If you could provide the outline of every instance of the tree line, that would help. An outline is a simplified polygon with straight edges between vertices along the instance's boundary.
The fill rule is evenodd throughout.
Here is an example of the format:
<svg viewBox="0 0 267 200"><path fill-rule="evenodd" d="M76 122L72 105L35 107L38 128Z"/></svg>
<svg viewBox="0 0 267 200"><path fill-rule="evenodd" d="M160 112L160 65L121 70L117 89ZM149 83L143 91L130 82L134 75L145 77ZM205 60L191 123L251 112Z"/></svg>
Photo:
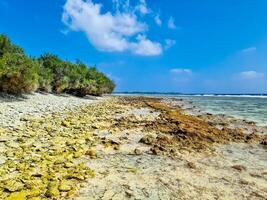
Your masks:
<svg viewBox="0 0 267 200"><path fill-rule="evenodd" d="M81 97L87 95L100 95L110 93L115 89L115 83L104 74L100 72L94 67L90 67L79 61L75 63L62 60L58 56L48 53L44 54L37 58L27 56L22 48L12 43L8 37L1 34L0 37L0 92L12 94L18 94L29 93L37 91L58 93L67 93Z"/></svg>

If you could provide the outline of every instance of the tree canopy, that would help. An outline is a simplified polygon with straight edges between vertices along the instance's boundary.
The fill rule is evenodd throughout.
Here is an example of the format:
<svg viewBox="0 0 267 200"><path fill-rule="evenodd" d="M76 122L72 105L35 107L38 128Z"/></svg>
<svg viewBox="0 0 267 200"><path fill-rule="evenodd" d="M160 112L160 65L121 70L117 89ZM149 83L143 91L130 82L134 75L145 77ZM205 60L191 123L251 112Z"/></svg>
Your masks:
<svg viewBox="0 0 267 200"><path fill-rule="evenodd" d="M94 95L99 95L112 92L115 87L115 83L104 74L100 72L94 67L90 67L79 61L75 63L63 60L55 55L47 53L42 55L38 58L32 58L26 55L22 48L12 43L9 38L4 35L0 35L0 92L3 92L15 94L27 93L36 91L40 91L58 93L69 93L77 96Z"/></svg>

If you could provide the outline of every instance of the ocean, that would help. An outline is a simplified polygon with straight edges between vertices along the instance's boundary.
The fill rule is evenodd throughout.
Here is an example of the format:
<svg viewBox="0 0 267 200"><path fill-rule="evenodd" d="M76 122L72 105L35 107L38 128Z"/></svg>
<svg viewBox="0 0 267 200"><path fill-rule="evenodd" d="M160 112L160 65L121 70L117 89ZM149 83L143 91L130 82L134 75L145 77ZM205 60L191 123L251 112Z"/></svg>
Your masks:
<svg viewBox="0 0 267 200"><path fill-rule="evenodd" d="M248 121L253 121L259 126L267 126L267 95L208 95L191 95L173 94L169 94L135 93L127 94L127 93L123 95L146 96L172 97L185 100L191 102L193 106L195 106L204 112L208 112L214 114L222 114L240 119L244 119Z"/></svg>

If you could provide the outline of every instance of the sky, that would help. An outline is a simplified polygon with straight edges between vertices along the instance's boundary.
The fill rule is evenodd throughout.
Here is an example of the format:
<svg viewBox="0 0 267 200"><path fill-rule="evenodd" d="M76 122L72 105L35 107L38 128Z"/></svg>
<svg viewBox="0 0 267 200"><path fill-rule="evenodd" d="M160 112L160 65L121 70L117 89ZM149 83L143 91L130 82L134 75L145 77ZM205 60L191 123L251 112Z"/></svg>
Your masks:
<svg viewBox="0 0 267 200"><path fill-rule="evenodd" d="M37 56L47 52L53 53L64 59L71 61L80 60L91 66L95 66L114 80L117 86L115 91L120 92L128 91L153 92L211 93L267 93L267 0L177 0L173 1L159 0L49 0L42 1L29 0L0 0L0 33L6 34L15 43L23 47L28 55Z"/></svg>

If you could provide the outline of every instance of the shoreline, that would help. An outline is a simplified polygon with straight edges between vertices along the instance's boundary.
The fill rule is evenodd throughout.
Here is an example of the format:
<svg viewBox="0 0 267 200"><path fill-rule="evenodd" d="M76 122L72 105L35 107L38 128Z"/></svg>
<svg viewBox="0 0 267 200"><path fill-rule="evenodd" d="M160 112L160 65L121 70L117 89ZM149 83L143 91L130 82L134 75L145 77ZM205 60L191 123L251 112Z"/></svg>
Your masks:
<svg viewBox="0 0 267 200"><path fill-rule="evenodd" d="M38 114L28 118L16 128L4 127L0 128L1 139L0 144L0 175L0 197L10 199L41 197L45 199L115 199L210 199L252 199L263 200L267 195L267 182L266 137L262 133L261 128L249 123L242 124L212 115L191 116L187 114L170 99L139 97L127 97L109 96L96 101L80 99L74 101L71 97L67 97L63 100L53 101L52 112L42 115ZM54 109L66 99L71 99L59 109ZM66 108L70 101L72 106Z"/></svg>
<svg viewBox="0 0 267 200"><path fill-rule="evenodd" d="M8 95L0 95L0 112L1 116L0 127L6 127L15 128L22 124L23 124L24 118L31 117L38 117L55 112L59 112L61 111L74 109L80 106L85 106L92 103L99 101L104 98L98 97L91 98L93 97L82 98L76 97L72 95L64 94L59 95L47 93L34 93L30 94L25 94L20 96Z"/></svg>

